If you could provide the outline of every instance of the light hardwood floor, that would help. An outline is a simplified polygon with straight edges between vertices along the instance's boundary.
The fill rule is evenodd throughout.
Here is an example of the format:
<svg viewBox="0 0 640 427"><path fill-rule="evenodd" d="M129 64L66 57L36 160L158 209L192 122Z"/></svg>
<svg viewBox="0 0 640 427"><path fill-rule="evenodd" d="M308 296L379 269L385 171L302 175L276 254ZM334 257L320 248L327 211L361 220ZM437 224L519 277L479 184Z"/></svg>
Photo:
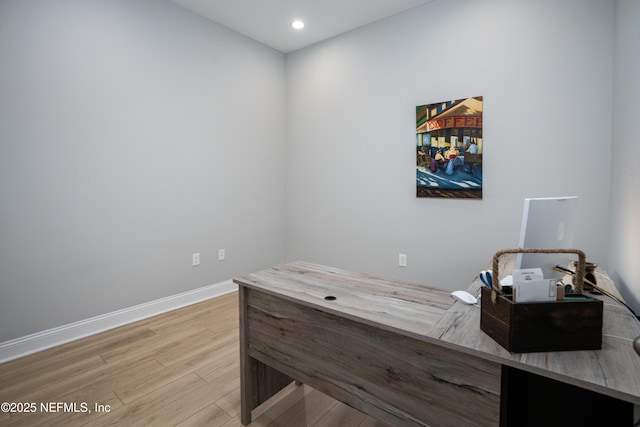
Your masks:
<svg viewBox="0 0 640 427"><path fill-rule="evenodd" d="M139 426L208 426L233 427L240 426L238 296L235 292L229 294L18 359L0 365L0 402L14 402L14 409L34 409L31 413L0 413L0 426L103 426L108 425ZM305 385L297 387L293 384L254 412L254 421L250 426L289 427L385 427L385 425Z"/></svg>

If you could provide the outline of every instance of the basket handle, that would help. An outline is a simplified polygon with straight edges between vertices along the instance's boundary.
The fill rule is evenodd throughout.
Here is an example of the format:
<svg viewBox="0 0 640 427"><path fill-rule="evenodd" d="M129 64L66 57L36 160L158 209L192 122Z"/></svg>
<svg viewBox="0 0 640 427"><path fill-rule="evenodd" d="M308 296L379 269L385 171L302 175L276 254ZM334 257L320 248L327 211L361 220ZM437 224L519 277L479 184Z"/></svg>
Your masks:
<svg viewBox="0 0 640 427"><path fill-rule="evenodd" d="M505 254L522 253L540 253L544 254L563 253L572 253L578 255L578 264L575 278L573 282L577 292L582 294L583 290L584 277L586 270L586 256L584 252L578 249L551 249L529 248L514 248L510 249L503 249L499 250L493 255L492 272L492 302L495 304L498 293L503 294L499 279L499 257Z"/></svg>

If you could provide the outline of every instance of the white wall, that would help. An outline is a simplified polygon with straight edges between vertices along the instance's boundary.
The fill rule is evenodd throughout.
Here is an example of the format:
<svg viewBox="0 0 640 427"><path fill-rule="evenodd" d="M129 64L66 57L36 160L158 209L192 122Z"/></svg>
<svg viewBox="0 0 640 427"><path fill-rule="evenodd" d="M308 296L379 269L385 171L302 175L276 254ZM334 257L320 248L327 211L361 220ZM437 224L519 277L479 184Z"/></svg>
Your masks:
<svg viewBox="0 0 640 427"><path fill-rule="evenodd" d="M303 259L369 273L415 281L447 289L465 288L498 248L517 246L524 197L579 195L581 211L574 244L585 250L590 261L605 263L610 179L610 156L615 3L608 0L525 1L489 0L436 1L287 56L288 161L287 180L287 259ZM415 195L415 105L479 95L484 96L484 199L478 200L417 199ZM397 267L399 252L408 254L408 268Z"/></svg>
<svg viewBox="0 0 640 427"><path fill-rule="evenodd" d="M235 276L284 261L284 160L285 156L284 55L167 2L152 0L28 0L3 0L0 4L0 268L0 342L229 279ZM191 268L191 253L201 252L202 266ZM219 247L227 250L227 260L219 263L216 258Z"/></svg>
<svg viewBox="0 0 640 427"><path fill-rule="evenodd" d="M640 263L638 259L640 252L640 178L637 162L640 157L640 138L638 130L638 119L640 115L640 4L637 0L618 0L616 19L616 49L615 58L612 163L610 240L608 268L626 300L640 313Z"/></svg>

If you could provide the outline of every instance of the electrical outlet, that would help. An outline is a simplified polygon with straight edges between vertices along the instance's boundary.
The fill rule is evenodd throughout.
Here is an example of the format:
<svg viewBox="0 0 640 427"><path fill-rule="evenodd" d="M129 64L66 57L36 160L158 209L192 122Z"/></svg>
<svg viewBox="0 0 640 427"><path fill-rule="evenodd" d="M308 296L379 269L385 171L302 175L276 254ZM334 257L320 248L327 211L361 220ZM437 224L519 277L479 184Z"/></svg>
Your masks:
<svg viewBox="0 0 640 427"><path fill-rule="evenodd" d="M226 257L226 253L225 249L219 249L218 252L218 260L220 261L224 261Z"/></svg>
<svg viewBox="0 0 640 427"><path fill-rule="evenodd" d="M193 253L192 256L192 266L199 266L200 264L200 253Z"/></svg>
<svg viewBox="0 0 640 427"><path fill-rule="evenodd" d="M405 254L399 254L398 261L398 265L402 267L407 267L407 255Z"/></svg>

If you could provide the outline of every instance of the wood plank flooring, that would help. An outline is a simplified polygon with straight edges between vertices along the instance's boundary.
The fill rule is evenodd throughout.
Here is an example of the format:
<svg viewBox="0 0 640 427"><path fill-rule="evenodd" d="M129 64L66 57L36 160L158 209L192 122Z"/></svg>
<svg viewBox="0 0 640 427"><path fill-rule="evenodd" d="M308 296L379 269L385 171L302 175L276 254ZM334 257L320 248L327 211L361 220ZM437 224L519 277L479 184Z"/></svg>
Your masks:
<svg viewBox="0 0 640 427"><path fill-rule="evenodd" d="M0 412L0 426L193 426L240 427L240 404L238 312L238 296L235 292L11 361L0 365L0 402L11 402L23 412ZM305 385L299 387L292 384L268 402L254 411L252 426L269 427L385 427L385 425Z"/></svg>

